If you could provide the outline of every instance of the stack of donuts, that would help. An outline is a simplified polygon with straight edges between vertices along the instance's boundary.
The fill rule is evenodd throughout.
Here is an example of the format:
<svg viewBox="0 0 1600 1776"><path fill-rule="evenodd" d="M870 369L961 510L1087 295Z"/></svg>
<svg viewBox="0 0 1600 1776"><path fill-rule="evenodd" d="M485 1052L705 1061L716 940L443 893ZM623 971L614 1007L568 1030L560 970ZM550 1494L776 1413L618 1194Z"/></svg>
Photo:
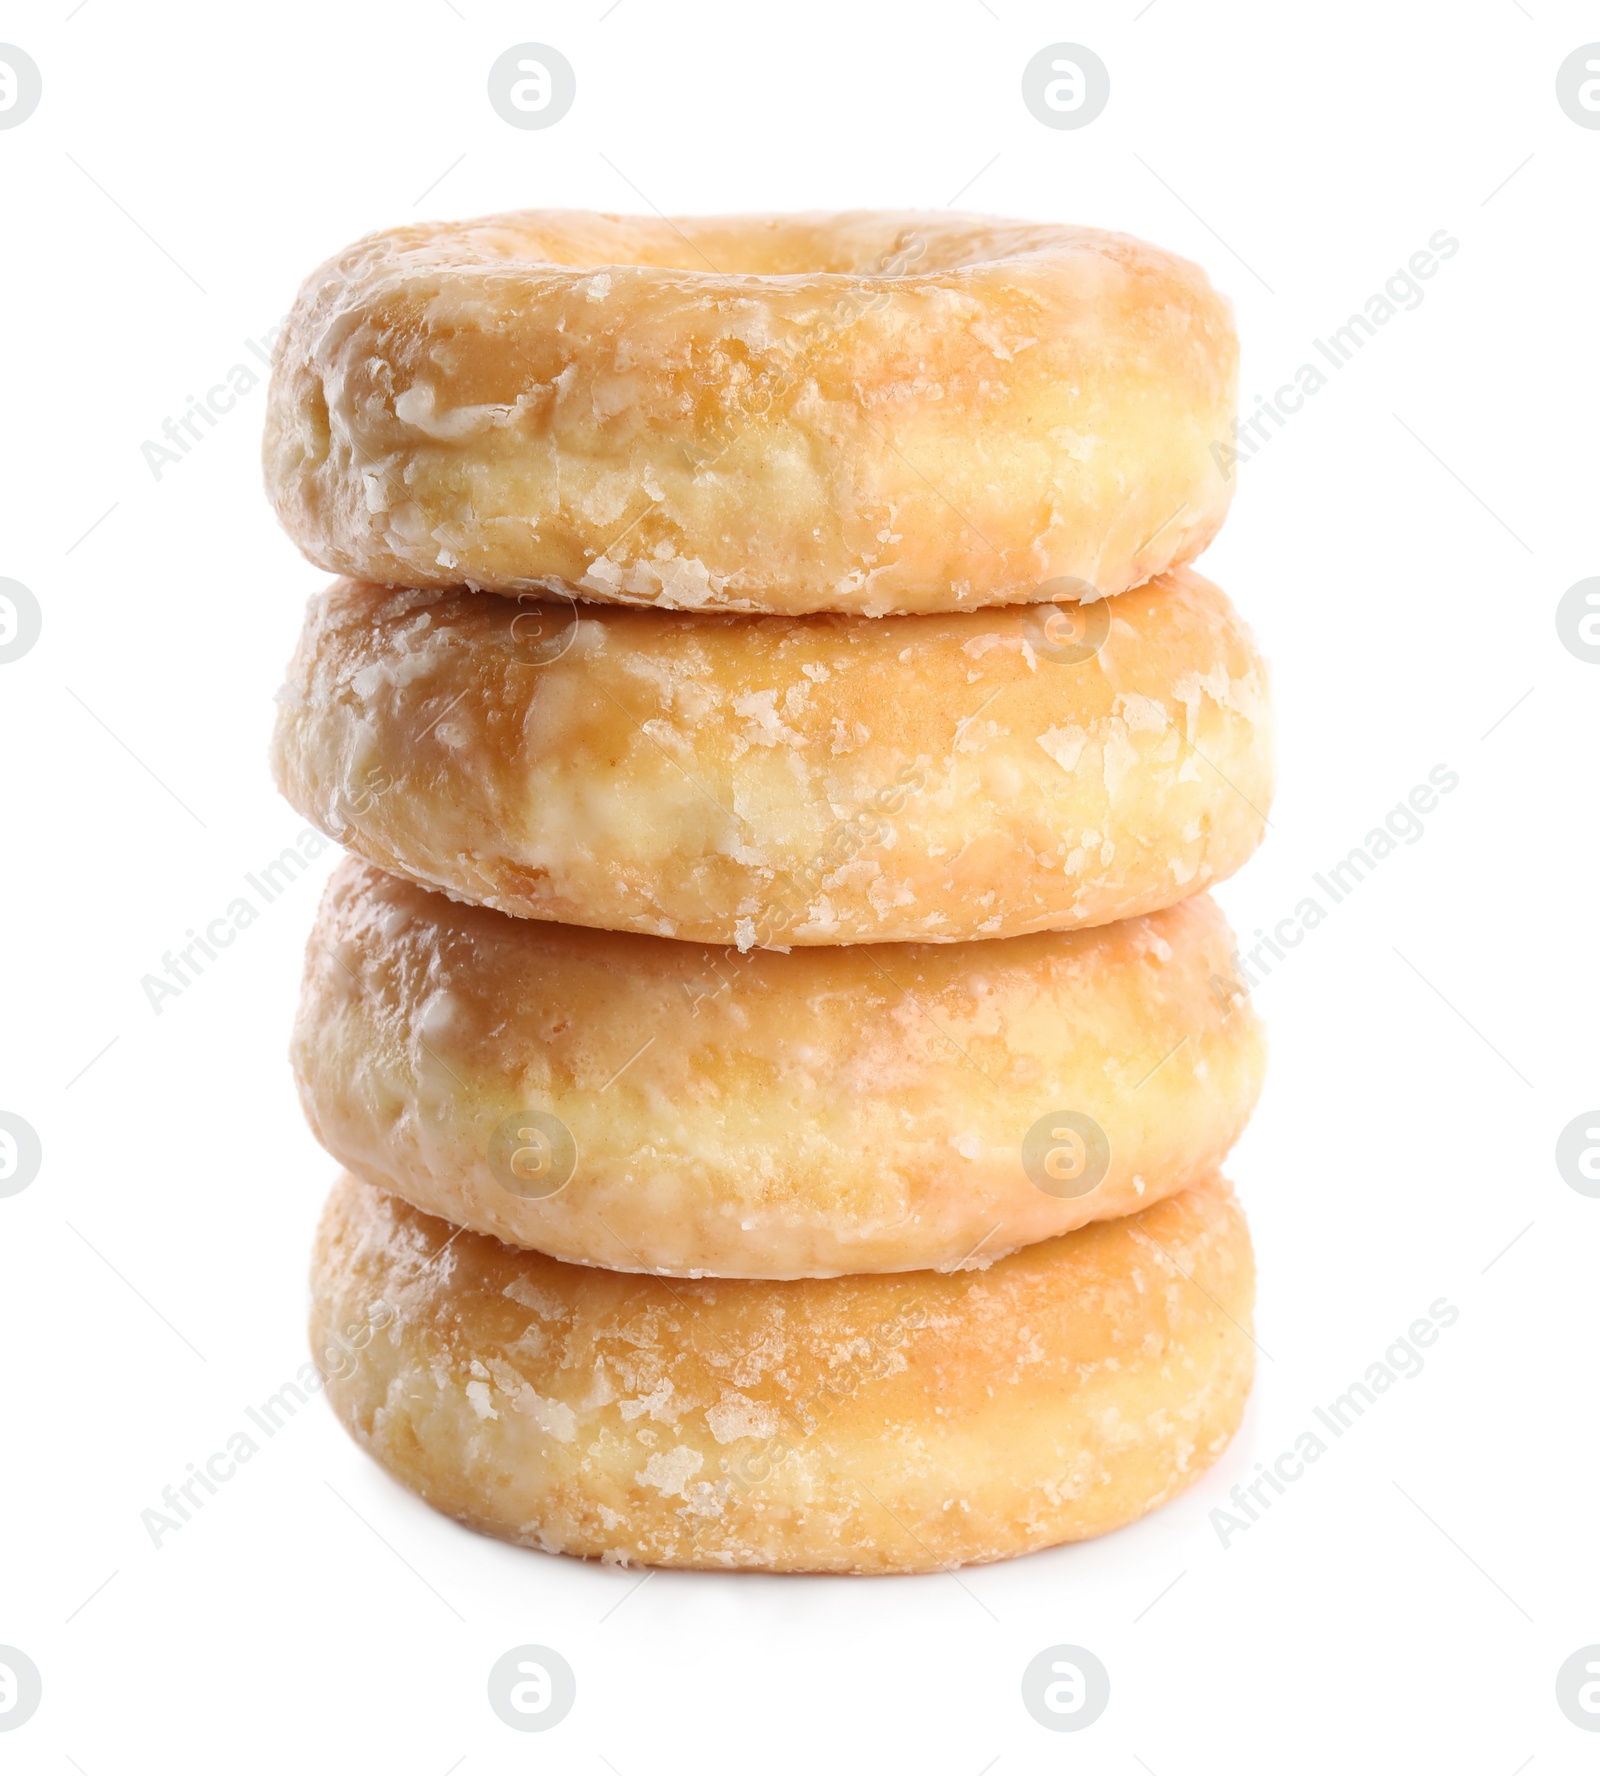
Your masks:
<svg viewBox="0 0 1600 1776"><path fill-rule="evenodd" d="M1238 352L1227 306L1195 266L1122 235L969 216L875 213L665 220L536 210L369 236L311 276L278 345L264 453L271 499L298 546L341 579L313 599L279 707L273 766L288 801L345 846L309 946L292 1062L314 1134L341 1165L313 1258L313 1342L335 1412L402 1482L463 1523L538 1549L664 1566L904 1573L1008 1556L1117 1528L1177 1493L1214 1461L1238 1425L1252 1377L1252 1258L1244 1218L1218 1169L1256 1102L1264 1056L1223 917L1206 893L1256 848L1272 790L1264 665L1224 594L1187 567L1224 519Z"/></svg>

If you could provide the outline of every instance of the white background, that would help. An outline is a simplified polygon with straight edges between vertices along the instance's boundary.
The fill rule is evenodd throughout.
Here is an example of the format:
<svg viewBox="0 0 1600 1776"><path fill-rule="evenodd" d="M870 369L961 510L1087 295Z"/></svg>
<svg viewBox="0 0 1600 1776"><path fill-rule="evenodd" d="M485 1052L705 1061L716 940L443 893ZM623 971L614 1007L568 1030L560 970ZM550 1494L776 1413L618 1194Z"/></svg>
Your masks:
<svg viewBox="0 0 1600 1776"><path fill-rule="evenodd" d="M1323 1770L1594 1771L1600 1746L1556 1708L1557 1666L1600 1636L1595 1285L1600 1207L1557 1175L1556 1135L1595 1103L1594 766L1600 674L1558 644L1555 602L1597 566L1594 306L1599 139L1556 105L1556 67L1600 32L1600 7L1543 0L1322 6L822 0L791 8L653 0L515 6L490 0L240 6L0 3L0 33L42 67L44 103L0 142L3 339L0 572L31 587L45 612L40 644L0 672L6 849L0 1104L38 1129L45 1163L31 1188L0 1202L0 1635L44 1672L44 1706L0 1748L15 1772L377 1769L400 1772L902 1769L951 1773ZM1460 252L1247 467L1229 526L1203 562L1251 619L1276 671L1282 786L1266 848L1221 897L1242 934L1274 921L1441 762L1461 786L1258 990L1274 1049L1265 1100L1232 1165L1258 1242L1262 1363L1245 1430L1217 1470L1153 1519L1099 1542L947 1577L850 1581L625 1573L494 1545L427 1512L356 1451L317 1400L157 1551L139 1518L303 1364L306 1251L333 1168L302 1127L284 1055L317 880L304 878L157 1017L139 981L304 825L274 798L263 760L273 694L317 574L276 530L259 487L260 386L158 482L140 448L283 314L302 275L347 239L397 221L529 204L667 211L944 205L1114 227L1199 259L1238 306L1246 396L1275 388L1441 227ZM1224 1549L1207 1517L1440 1296L1460 1321L1260 1522ZM1017 1686L1026 1661L1053 1642L1088 1645L1111 1671L1111 1706L1091 1730L1058 1738L1026 1715ZM554 1732L516 1735L486 1705L488 1666L523 1641L556 1646L577 1671L578 1705ZM577 69L577 104L548 132L508 128L484 96L490 61L525 40L554 43ZM1023 64L1059 40L1088 43L1111 69L1111 103L1088 129L1047 130L1021 104Z"/></svg>

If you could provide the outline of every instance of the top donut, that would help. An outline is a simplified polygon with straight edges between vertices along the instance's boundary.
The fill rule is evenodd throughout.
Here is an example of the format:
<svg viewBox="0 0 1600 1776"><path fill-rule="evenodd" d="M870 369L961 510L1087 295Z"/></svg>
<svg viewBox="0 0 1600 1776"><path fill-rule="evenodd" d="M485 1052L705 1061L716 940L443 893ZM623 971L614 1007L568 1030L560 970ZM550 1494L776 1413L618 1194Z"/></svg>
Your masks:
<svg viewBox="0 0 1600 1776"><path fill-rule="evenodd" d="M1231 438L1238 350L1229 307L1195 265L1131 238L1088 229L941 213L858 212L663 219L538 209L376 233L329 261L303 286L277 350L266 433L265 474L276 511L298 545L324 569L394 585L566 591L591 600L693 610L906 614L1113 595L1193 558L1220 527L1232 491L1219 445Z"/></svg>

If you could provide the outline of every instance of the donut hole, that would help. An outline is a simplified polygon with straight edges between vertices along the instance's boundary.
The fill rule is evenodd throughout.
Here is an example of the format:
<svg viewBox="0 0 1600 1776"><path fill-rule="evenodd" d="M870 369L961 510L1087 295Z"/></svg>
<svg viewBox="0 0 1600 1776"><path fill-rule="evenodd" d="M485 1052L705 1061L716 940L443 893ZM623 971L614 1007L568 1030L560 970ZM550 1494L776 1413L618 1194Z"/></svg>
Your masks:
<svg viewBox="0 0 1600 1776"><path fill-rule="evenodd" d="M912 212L812 212L786 216L736 216L649 218L541 210L434 229L433 247L468 249L473 258L601 271L623 267L665 269L706 275L780 278L835 275L876 279L962 270L1062 245L1061 227Z"/></svg>

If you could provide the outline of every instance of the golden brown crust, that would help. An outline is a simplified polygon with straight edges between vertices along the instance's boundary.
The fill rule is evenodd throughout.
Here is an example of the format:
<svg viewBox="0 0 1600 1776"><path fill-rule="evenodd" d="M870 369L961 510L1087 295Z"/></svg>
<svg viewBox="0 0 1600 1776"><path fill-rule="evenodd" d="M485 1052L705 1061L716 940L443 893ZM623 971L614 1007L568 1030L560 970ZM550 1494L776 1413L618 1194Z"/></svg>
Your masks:
<svg viewBox="0 0 1600 1776"><path fill-rule="evenodd" d="M282 793L322 829L379 866L515 915L739 946L964 940L1097 924L1166 906L1230 875L1258 845L1273 785L1266 672L1249 632L1220 591L1189 569L1077 612L1021 608L909 618L756 618L529 604L469 593L405 593L342 581L314 600L280 700L273 764Z"/></svg>
<svg viewBox="0 0 1600 1776"><path fill-rule="evenodd" d="M326 1207L313 1268L312 1342L335 1410L359 1443L430 1504L474 1528L542 1550L667 1566L873 1573L922 1571L1002 1558L1103 1533L1135 1519L1189 1485L1222 1451L1239 1423L1253 1372L1253 1266L1246 1224L1226 1183L1214 1179L1140 1213L1027 1248L982 1271L786 1282L678 1282L578 1268L453 1228L346 1176Z"/></svg>
<svg viewBox="0 0 1600 1776"><path fill-rule="evenodd" d="M1054 597L1067 577L1112 595L1197 555L1221 524L1232 489L1217 448L1232 435L1238 351L1229 309L1197 266L1125 235L967 215L882 212L666 219L538 210L395 229L357 242L307 279L278 348L265 433L266 480L278 514L301 549L328 569L391 584L512 590L561 584L588 598L693 609L880 614L970 608Z"/></svg>
<svg viewBox="0 0 1600 1776"><path fill-rule="evenodd" d="M776 1278L983 1264L1018 1246L1137 1209L1213 1173L1249 1119L1265 1060L1258 1022L1231 982L1232 933L1209 897L1109 928L958 946L885 946L750 953L515 919L455 903L350 859L331 879L310 944L292 1058L316 1137L345 1166L433 1214L570 1261L629 1271Z"/></svg>

